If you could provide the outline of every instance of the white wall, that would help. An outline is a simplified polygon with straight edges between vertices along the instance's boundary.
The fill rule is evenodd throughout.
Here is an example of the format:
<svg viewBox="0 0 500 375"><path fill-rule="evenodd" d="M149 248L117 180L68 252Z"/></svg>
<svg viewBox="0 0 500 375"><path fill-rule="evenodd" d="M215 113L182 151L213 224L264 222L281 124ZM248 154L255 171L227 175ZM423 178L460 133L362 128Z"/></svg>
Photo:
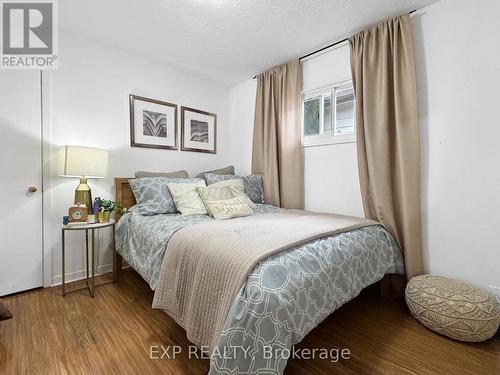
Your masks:
<svg viewBox="0 0 500 375"><path fill-rule="evenodd" d="M223 86L168 67L157 65L104 44L86 39L62 29L61 33L59 69L50 73L50 92L52 121L51 142L53 146L68 144L82 145L103 148L110 151L108 178L100 180L89 180L93 195L108 198L114 198L113 177L131 177L136 170L170 171L185 169L191 174L204 170L222 167L232 163L230 141L232 137L228 121L228 89ZM217 145L217 154L211 154L130 147L128 95L132 93L177 104L180 124L180 106L184 105L212 112L218 114ZM51 240L53 282L59 282L61 270L60 247L60 224L73 200L73 196L77 183L76 179L53 177L51 183L52 208L51 213ZM82 276L84 266L83 233L68 233L67 270L70 279ZM104 229L99 233L100 253L99 263L102 272L110 269L111 257L109 246L110 232Z"/></svg>
<svg viewBox="0 0 500 375"><path fill-rule="evenodd" d="M321 212L339 213L356 216L364 217L359 182L357 166L356 143L346 143L344 144L339 144L309 147L304 149L305 199L305 206L306 210Z"/></svg>
<svg viewBox="0 0 500 375"><path fill-rule="evenodd" d="M422 150L422 175L424 248L427 270L432 273L441 274L468 280L486 288L490 285L500 286L500 129L499 125L500 111L498 90L500 86L500 28L498 18L500 11L500 2L485 0L444 0L425 8L413 16L415 40Z"/></svg>
<svg viewBox="0 0 500 375"><path fill-rule="evenodd" d="M497 17L500 12L500 1L443 0L415 13L412 17L414 29L418 86L419 116L421 131L422 177L423 241L427 272L445 275L468 281L485 288L491 285L500 286L500 129L499 125L500 109L498 92L500 85L500 29ZM357 171L356 148L354 143L309 148L305 150L306 208L312 210L342 212L357 215L363 215ZM346 55L328 53L304 62L304 90L328 85L335 79L334 74L347 75ZM253 108L256 93L238 89L240 85L230 90L230 103L248 103L247 108ZM253 122L253 112L238 112L231 109L245 125ZM333 60L345 62L333 64ZM250 82L241 84L250 87Z"/></svg>
<svg viewBox="0 0 500 375"><path fill-rule="evenodd" d="M241 174L251 174L251 169L252 147L254 119L255 104L257 81L250 79L229 89L229 122L234 130L231 134L231 141L232 153L235 165L239 167Z"/></svg>
<svg viewBox="0 0 500 375"><path fill-rule="evenodd" d="M305 202L305 208L312 211L340 213L357 216L364 216L361 197L357 165L356 142L347 143L304 147ZM345 81L351 80L350 63L350 51L347 43L343 43L323 53L303 62L303 91L305 92Z"/></svg>

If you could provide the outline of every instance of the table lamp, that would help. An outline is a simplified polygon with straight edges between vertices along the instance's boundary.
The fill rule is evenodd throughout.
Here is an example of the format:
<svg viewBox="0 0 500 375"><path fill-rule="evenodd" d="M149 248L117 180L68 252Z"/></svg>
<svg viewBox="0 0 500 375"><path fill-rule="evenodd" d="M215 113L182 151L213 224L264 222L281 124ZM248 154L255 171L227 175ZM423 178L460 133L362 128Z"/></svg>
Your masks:
<svg viewBox="0 0 500 375"><path fill-rule="evenodd" d="M80 178L80 182L75 191L74 203L86 205L90 213L92 208L92 201L91 190L87 182L87 178L103 178L107 175L108 161L108 151L100 149L80 146L60 146L58 158L58 175L64 177L76 177Z"/></svg>

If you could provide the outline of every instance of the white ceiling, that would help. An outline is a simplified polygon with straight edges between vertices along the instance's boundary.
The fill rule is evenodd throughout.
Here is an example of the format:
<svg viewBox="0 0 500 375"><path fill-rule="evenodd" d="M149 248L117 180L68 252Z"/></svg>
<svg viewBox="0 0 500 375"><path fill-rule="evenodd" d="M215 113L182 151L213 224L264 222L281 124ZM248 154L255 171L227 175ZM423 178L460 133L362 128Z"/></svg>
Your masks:
<svg viewBox="0 0 500 375"><path fill-rule="evenodd" d="M431 4L438 0L65 0L59 2L62 27L92 39L99 40L158 63L170 65L217 81L227 86L237 84L270 67L290 60L329 43L342 39L367 26L387 18Z"/></svg>

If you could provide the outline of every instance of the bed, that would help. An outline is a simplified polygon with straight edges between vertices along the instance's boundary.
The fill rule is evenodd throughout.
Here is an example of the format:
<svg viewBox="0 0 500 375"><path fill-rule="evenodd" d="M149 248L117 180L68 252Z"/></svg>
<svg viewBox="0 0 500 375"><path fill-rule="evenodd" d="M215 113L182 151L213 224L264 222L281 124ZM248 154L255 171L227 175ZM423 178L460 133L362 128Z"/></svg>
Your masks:
<svg viewBox="0 0 500 375"><path fill-rule="evenodd" d="M259 373L282 374L287 362L287 352L335 310L358 295L362 289L382 279L385 274L404 274L404 267L400 251L392 236L382 226L375 222L351 227L347 230L333 231L327 235L311 237L306 241L295 241L293 246L271 252L252 266L235 292L229 293L225 290L208 303L220 300L222 296L231 300L226 310L218 309L216 313L222 315L221 326L207 333L216 333L211 340L201 339L205 321L199 317L196 332L192 332L188 319L183 319L175 309L157 302L167 293L176 296L188 289L191 281L172 278L180 269L189 268L184 255L189 247L181 250L182 261L168 272L166 267L172 266L174 251L196 235L204 240L202 229L216 230L227 225L204 215L183 216L179 214L144 216L136 209L134 196L126 178L115 178L116 201L129 210L117 223L116 238L118 256L117 271L121 270L121 257L144 278L155 292L154 307L164 310L186 329L188 338L199 347L212 353L209 374L252 374ZM257 204L251 219L258 222L264 241L266 229L274 217L278 218L283 213L282 209L263 204ZM246 218L228 220L231 234L237 233L237 239L245 232ZM268 236L267 241L280 234L274 227L275 232ZM201 261L208 271L210 260ZM181 289L177 286L178 282L189 286ZM200 292L210 295L210 288ZM296 212L297 220L301 219L301 213Z"/></svg>

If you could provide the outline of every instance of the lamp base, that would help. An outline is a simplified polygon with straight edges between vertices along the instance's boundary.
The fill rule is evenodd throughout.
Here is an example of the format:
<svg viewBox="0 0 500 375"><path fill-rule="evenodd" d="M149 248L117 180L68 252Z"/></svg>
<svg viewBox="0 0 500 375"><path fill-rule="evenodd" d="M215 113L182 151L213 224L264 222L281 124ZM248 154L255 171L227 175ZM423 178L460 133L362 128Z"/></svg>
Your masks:
<svg viewBox="0 0 500 375"><path fill-rule="evenodd" d="M92 201L91 190L88 184L87 183L87 178L83 177L80 178L80 183L76 189L75 192L74 203L79 205L84 204L87 208L90 215L92 211Z"/></svg>

